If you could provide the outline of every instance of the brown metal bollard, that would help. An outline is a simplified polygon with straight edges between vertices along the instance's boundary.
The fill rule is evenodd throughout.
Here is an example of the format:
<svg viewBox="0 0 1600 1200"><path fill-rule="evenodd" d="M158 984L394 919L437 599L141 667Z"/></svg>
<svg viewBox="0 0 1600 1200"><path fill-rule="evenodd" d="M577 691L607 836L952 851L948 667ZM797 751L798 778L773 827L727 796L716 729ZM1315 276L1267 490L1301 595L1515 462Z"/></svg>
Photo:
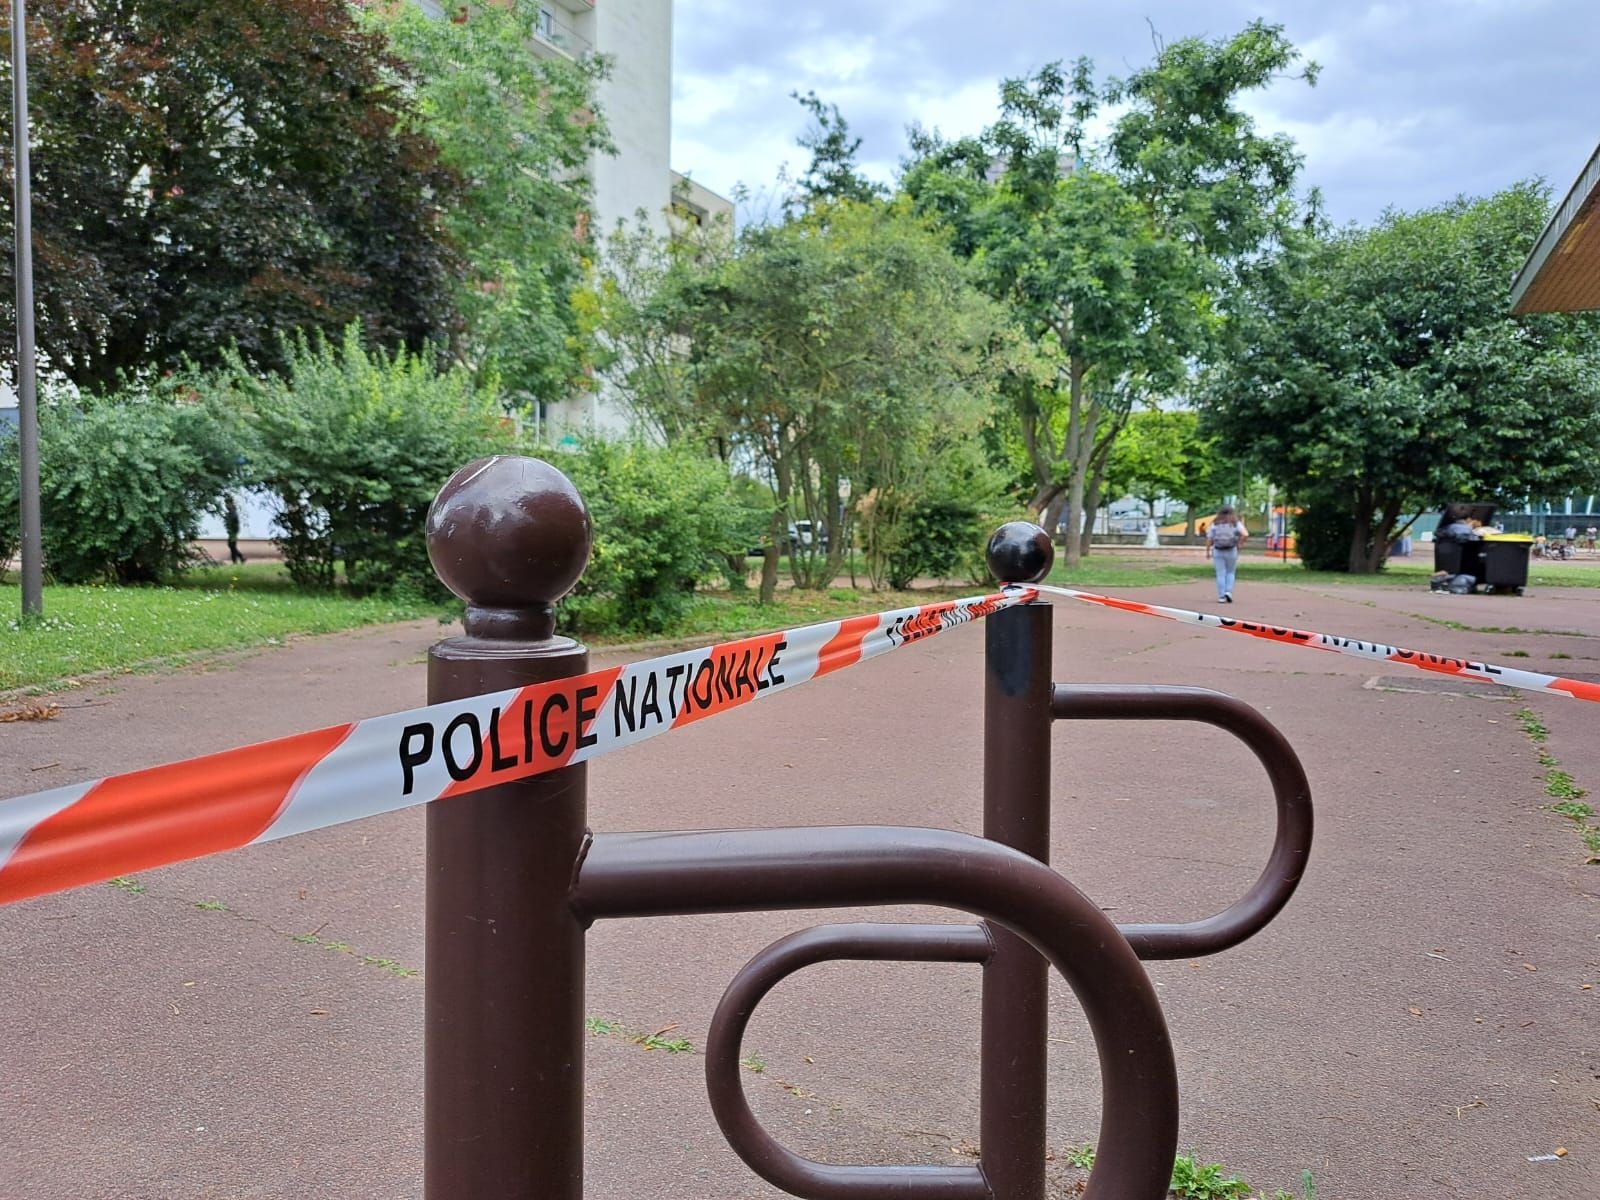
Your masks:
<svg viewBox="0 0 1600 1200"><path fill-rule="evenodd" d="M1253 934L1283 905L1298 879L1310 837L1309 795L1287 742L1245 706L1199 690L1056 687L1051 684L1051 607L1037 602L990 615L986 630L984 838L927 829L860 827L590 835L583 765L433 803L427 814L425 1200L583 1200L584 931L595 920L697 913L918 903L939 905L983 917L982 925L855 925L814 928L775 944L739 973L713 1018L706 1054L708 1097L730 1145L764 1179L810 1200L1042 1200L1044 1192L1047 971L1053 964L1080 997L1100 1058L1104 1117L1086 1200L1152 1200L1165 1194L1177 1138L1177 1085L1171 1046L1155 993L1138 957L1213 952ZM762 1128L742 1096L738 1043L755 1004L784 976L811 963L852 957L982 964L981 1161L949 1167L830 1166L788 1152ZM1093 902L1048 868L1050 732L1053 719L1205 719L1238 733L1270 768L1279 805L1279 842L1257 888L1223 915L1194 925L1115 927ZM532 458L496 457L464 466L443 488L428 516L429 554L442 580L467 602L465 633L430 650L429 702L520 688L586 673L587 649L554 633L554 603L582 577L591 534L582 500L562 473ZM1048 574L1054 552L1042 529L1013 522L990 539L989 565L1002 582L1028 584ZM500 753L498 741L452 722L439 734L446 763ZM583 740L583 687L575 702L543 736Z"/></svg>
<svg viewBox="0 0 1600 1200"><path fill-rule="evenodd" d="M583 1080L584 928L567 906L571 878L586 837L586 766L581 765L435 803L428 807L425 1012L425 1200L580 1200L583 1189ZM428 700L432 703L583 674L588 668L587 648L554 632L554 603L576 583L588 562L591 538L588 512L567 477L538 459L495 457L463 466L442 489L430 510L427 533L430 558L442 581L466 602L465 635L440 642L430 650Z"/></svg>
<svg viewBox="0 0 1600 1200"><path fill-rule="evenodd" d="M981 1002L980 1137L985 1174L997 1200L1043 1200L1045 1182L1047 1072L1048 964L1017 935L988 923L996 948L985 969ZM1048 864L1050 847L1050 782L1052 607L1038 601L989 616L985 630L983 835ZM1023 521L1003 525L989 541L988 560L991 572L1005 584L1043 581L1053 565L1054 547L1044 530Z"/></svg>

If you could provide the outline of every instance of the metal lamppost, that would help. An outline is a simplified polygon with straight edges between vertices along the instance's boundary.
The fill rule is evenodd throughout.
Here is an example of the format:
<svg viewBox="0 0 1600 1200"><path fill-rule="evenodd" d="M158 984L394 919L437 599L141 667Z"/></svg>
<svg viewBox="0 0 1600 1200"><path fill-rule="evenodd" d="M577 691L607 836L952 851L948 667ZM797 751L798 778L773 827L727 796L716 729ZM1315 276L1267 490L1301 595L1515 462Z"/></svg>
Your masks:
<svg viewBox="0 0 1600 1200"><path fill-rule="evenodd" d="M42 554L36 378L36 361L31 240L31 200L26 61L26 17L24 0L12 0L11 59L13 79L14 188L14 227L17 345L16 383L19 406L22 614L26 616L42 614Z"/></svg>

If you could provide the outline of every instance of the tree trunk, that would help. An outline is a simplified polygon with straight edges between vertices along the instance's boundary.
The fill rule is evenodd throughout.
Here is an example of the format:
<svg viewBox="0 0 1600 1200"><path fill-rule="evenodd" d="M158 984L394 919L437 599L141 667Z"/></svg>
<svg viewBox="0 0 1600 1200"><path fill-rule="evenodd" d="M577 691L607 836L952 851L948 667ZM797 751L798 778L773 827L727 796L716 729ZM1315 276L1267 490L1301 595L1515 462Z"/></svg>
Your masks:
<svg viewBox="0 0 1600 1200"><path fill-rule="evenodd" d="M1080 357L1073 356L1069 365L1069 419L1066 443L1063 448L1069 471L1064 523L1068 532L1064 546L1066 557L1064 565L1069 568L1077 566L1082 556L1083 507L1087 472L1094 448L1094 441L1099 412L1097 404L1085 406L1083 384L1086 366Z"/></svg>
<svg viewBox="0 0 1600 1200"><path fill-rule="evenodd" d="M1380 548L1374 544L1372 515L1374 503L1370 489L1363 487L1358 493L1347 563L1348 572L1358 574L1369 574L1376 571L1375 560L1380 558Z"/></svg>
<svg viewBox="0 0 1600 1200"><path fill-rule="evenodd" d="M1042 526L1051 537L1055 538L1060 521L1062 509L1065 505L1067 497L1064 489L1056 487L1048 501L1040 512L1039 519Z"/></svg>
<svg viewBox="0 0 1600 1200"><path fill-rule="evenodd" d="M1360 544L1362 562L1360 573L1375 573L1381 570L1386 562L1389 549L1404 501L1403 497L1396 496L1385 501L1375 527L1369 526L1370 547L1366 544ZM1358 546L1352 545L1352 555Z"/></svg>
<svg viewBox="0 0 1600 1200"><path fill-rule="evenodd" d="M792 482L788 461L783 452L782 433L776 445L769 447L774 476L775 503L769 526L769 537L763 562L759 598L761 604L770 604L774 602L779 570L780 551L787 539L787 519Z"/></svg>
<svg viewBox="0 0 1600 1200"><path fill-rule="evenodd" d="M1082 525L1081 544L1081 553L1087 555L1092 549L1093 522L1101 503L1104 481L1112 444L1125 423L1124 419L1117 419L1104 437L1100 438L1092 453L1087 493L1084 500L1085 511Z"/></svg>

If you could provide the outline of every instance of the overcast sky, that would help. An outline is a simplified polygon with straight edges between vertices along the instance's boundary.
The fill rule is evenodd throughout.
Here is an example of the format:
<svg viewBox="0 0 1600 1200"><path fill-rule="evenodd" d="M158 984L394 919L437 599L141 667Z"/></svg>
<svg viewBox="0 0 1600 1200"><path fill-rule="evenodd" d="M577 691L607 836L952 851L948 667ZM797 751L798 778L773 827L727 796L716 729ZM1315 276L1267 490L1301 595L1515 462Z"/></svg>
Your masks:
<svg viewBox="0 0 1600 1200"><path fill-rule="evenodd" d="M674 167L725 195L741 182L756 192L773 187L781 165L798 174L809 158L794 142L807 121L789 93L811 89L840 108L863 143L860 156L867 173L889 183L906 146L905 127L915 120L949 135L977 133L995 119L998 82L1052 60L1090 56L1103 74L1125 75L1153 58L1150 25L1167 41L1191 35L1226 37L1257 17L1284 25L1290 39L1323 68L1317 87L1285 79L1248 102L1263 129L1290 132L1306 155L1302 183L1322 187L1333 220L1369 222L1389 205L1412 210L1465 194L1484 195L1529 176L1543 176L1560 198L1572 184L1600 140L1600 0L1284 0L1246 4L1225 0L967 0L675 0Z"/></svg>

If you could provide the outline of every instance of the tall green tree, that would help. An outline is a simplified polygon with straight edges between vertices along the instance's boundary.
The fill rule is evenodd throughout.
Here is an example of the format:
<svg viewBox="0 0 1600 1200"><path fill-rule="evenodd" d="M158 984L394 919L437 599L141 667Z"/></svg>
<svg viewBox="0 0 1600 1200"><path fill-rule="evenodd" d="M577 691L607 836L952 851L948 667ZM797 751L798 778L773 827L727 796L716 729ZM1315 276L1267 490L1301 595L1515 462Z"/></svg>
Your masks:
<svg viewBox="0 0 1600 1200"><path fill-rule="evenodd" d="M445 222L469 265L455 299L465 321L458 356L485 382L496 382L514 397L550 402L584 386L592 351L572 299L593 251L588 228L593 196L588 172L592 156L613 149L594 96L609 70L607 59L591 55L579 60L538 57L530 51L542 10L537 0L466 0L448 20L431 19L412 3L371 6L368 20L384 32L416 77L414 130L439 144L443 161L461 177L465 190L445 213Z"/></svg>
<svg viewBox="0 0 1600 1200"><path fill-rule="evenodd" d="M1105 496L1112 501L1123 495L1132 495L1146 504L1151 518L1156 515L1155 506L1162 496L1179 497L1185 485L1198 417L1194 412L1145 409L1132 413L1126 428L1111 450L1105 473Z"/></svg>
<svg viewBox="0 0 1600 1200"><path fill-rule="evenodd" d="M1269 244L1293 216L1291 187L1300 160L1288 138L1261 136L1241 105L1242 97L1296 67L1300 56L1279 27L1257 22L1220 41L1192 38L1159 46L1154 63L1123 80L1096 81L1091 61L1051 65L1001 86L1001 119L979 139L946 144L933 135L917 134L903 184L921 208L951 224L991 294L1007 301L1054 366L1048 379L1021 378L1007 389L1035 482L1030 505L1052 523L1057 514L1077 536L1067 538L1066 561L1074 564L1082 551L1113 443L1138 401L1174 392L1211 343L1216 295L1232 284L1237 266ZM1090 141L1090 119L1113 105L1117 114L1105 139Z"/></svg>
<svg viewBox="0 0 1600 1200"><path fill-rule="evenodd" d="M887 188L861 175L857 157L863 139L851 136L849 125L837 105L824 103L812 90L802 95L797 92L790 94L810 115L811 123L798 139L798 144L811 152L812 157L805 172L798 181L798 191L793 208L802 209L823 200L847 200L867 202L887 196Z"/></svg>
<svg viewBox="0 0 1600 1200"><path fill-rule="evenodd" d="M730 463L759 472L774 489L773 523L762 579L763 597L772 598L787 521L804 519L829 532L828 546L801 547L790 562L798 586L822 587L837 574L866 499L917 474L912 461L948 439L974 438L991 402L993 384L1006 355L1018 352L999 310L974 289L942 237L900 205L819 202L805 217L777 225L748 227L723 254L681 255L663 267L658 281L647 290L623 280L609 293L615 302L634 294L647 309L642 328L671 331L659 354L629 353L618 357L636 413L665 436L717 446Z"/></svg>
<svg viewBox="0 0 1600 1200"><path fill-rule="evenodd" d="M1450 500L1488 499L1506 502L1600 486L1600 322L1593 316L1553 315L1514 317L1508 312L1507 285L1544 223L1549 207L1545 188L1525 182L1486 199L1456 201L1412 214L1389 212L1374 227L1308 235L1292 244L1237 297L1230 313L1230 351L1210 375L1203 395L1209 425L1245 445L1250 458L1312 510L1333 510L1350 532L1346 565L1352 573L1378 570L1400 522L1408 515Z"/></svg>
<svg viewBox="0 0 1600 1200"><path fill-rule="evenodd" d="M185 358L209 364L233 343L253 362L275 364L284 330L336 330L356 320L370 341L419 347L446 338L454 322L453 283L458 264L440 219L456 188L429 139L408 130L403 74L378 37L358 28L346 3L321 0L35 0L28 8L39 348L51 367L83 387L109 389L123 373L173 368ZM0 220L9 225L14 166L8 141L0 158ZM0 307L8 324L14 290L9 256L0 270Z"/></svg>

